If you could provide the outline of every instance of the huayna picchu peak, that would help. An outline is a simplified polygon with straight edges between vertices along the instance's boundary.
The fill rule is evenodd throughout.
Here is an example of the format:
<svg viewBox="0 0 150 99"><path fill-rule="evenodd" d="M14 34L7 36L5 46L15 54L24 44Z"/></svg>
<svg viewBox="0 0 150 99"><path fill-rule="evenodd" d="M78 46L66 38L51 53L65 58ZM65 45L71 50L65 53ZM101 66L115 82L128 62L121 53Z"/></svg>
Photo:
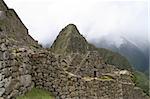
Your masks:
<svg viewBox="0 0 150 99"><path fill-rule="evenodd" d="M117 53L105 49L97 48L91 44L80 34L78 28L73 24L69 24L61 31L52 45L51 48L47 49L43 48L28 34L28 30L22 22L14 10L8 8L2 0L0 2L0 63L0 99L15 99L19 96L21 96L28 92L33 88L38 88L46 90L52 93L56 99L149 99L149 96L146 95L141 88L137 87L134 81L135 77L132 73L132 69L126 58Z"/></svg>
<svg viewBox="0 0 150 99"><path fill-rule="evenodd" d="M54 52L58 54L62 54L75 53L81 53L85 54L88 49L89 51L89 45L87 41L79 32L77 28L74 24L70 24L68 25L63 29L62 30L59 34L56 39L52 45L52 47L51 47Z"/></svg>

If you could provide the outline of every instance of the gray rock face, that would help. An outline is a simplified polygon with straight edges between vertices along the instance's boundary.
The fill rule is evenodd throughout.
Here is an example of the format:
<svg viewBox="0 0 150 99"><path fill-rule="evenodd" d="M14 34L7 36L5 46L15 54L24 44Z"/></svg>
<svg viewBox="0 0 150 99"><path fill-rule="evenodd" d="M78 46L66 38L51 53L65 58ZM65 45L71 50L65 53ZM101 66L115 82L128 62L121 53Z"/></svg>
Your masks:
<svg viewBox="0 0 150 99"><path fill-rule="evenodd" d="M25 86L23 87L28 87L32 84L32 80L31 75L24 75L20 77L20 85Z"/></svg>
<svg viewBox="0 0 150 99"><path fill-rule="evenodd" d="M6 17L6 15L4 11L0 11L0 20L4 20ZM2 31L2 30L1 29L1 31Z"/></svg>
<svg viewBox="0 0 150 99"><path fill-rule="evenodd" d="M22 22L16 13L13 9L6 9L8 10L3 10L1 11L0 9L0 36L4 35L2 36L6 37L6 36L10 39L14 41L19 41L15 43L18 43L18 45L25 45L32 46L41 47L37 44L39 43L33 39L29 34L28 36L28 30ZM3 47L2 45L1 47Z"/></svg>
<svg viewBox="0 0 150 99"><path fill-rule="evenodd" d="M1 95L5 92L5 88L0 88L0 96L3 96Z"/></svg>
<svg viewBox="0 0 150 99"><path fill-rule="evenodd" d="M7 6L3 0L1 0L0 3L0 11L4 11L8 9Z"/></svg>
<svg viewBox="0 0 150 99"><path fill-rule="evenodd" d="M53 52L58 53L56 54L60 54L64 53L62 54L73 53L80 53L82 54L83 53L84 55L89 48L89 45L85 38L80 34L76 26L72 24L67 25L63 30L62 28L62 30L59 35L58 35L56 40L54 42L51 48L52 48Z"/></svg>

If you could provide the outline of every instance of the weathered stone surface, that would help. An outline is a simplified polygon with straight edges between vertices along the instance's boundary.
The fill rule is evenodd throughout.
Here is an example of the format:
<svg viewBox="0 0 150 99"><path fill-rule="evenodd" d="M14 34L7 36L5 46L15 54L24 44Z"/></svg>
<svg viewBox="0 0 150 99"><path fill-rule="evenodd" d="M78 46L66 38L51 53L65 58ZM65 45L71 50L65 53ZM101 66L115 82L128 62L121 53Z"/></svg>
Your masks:
<svg viewBox="0 0 150 99"><path fill-rule="evenodd" d="M2 97L0 97L0 99L5 99Z"/></svg>
<svg viewBox="0 0 150 99"><path fill-rule="evenodd" d="M31 85L32 81L31 75L25 75L21 76L19 80L20 80L20 85L25 87L29 87Z"/></svg>
<svg viewBox="0 0 150 99"><path fill-rule="evenodd" d="M0 51L0 60L3 60L3 53L4 52Z"/></svg>
<svg viewBox="0 0 150 99"><path fill-rule="evenodd" d="M5 88L0 88L0 95L1 97L4 93L5 92Z"/></svg>
<svg viewBox="0 0 150 99"><path fill-rule="evenodd" d="M111 65L105 64L97 53L96 57L94 54L97 52L89 52L89 54L84 56L82 55L77 55L80 60L76 59L70 59L71 61L67 61L70 60L67 58L73 58L69 56L61 56L56 59L59 61L56 66L51 65L47 66L42 66L37 67L34 71L35 73L32 75L36 74L34 79L37 87L39 88L43 88L50 91L55 95L61 98L62 99L68 99L66 98L73 99L71 98L79 99L83 99L85 96L85 99L124 99L126 95L128 97L133 97L132 93L134 92L134 84L131 79L131 73L125 70L122 70L122 71ZM32 56L32 59L34 62L43 60L44 58L48 59L49 56L45 57L38 57L38 53L35 59ZM72 70L73 71L68 71L70 67L77 67ZM42 68L47 68L48 71L52 71L50 73L44 71L46 70ZM64 68L61 67L63 67L64 63L65 60L65 65L68 65ZM95 69L97 74L95 76L94 73ZM86 73L84 72L88 70L92 70ZM144 97L140 99L149 99ZM42 65L43 63L42 62L38 65ZM74 72L79 70L79 73ZM85 62L89 60L88 64ZM63 69L58 70L58 68L62 68ZM128 86L124 86L125 83ZM59 60L60 57L63 59ZM122 90L124 89L129 89L127 90ZM95 64L99 64L98 66ZM48 67L53 67L53 70L52 68ZM46 61L49 62L51 61ZM45 79L50 79L48 80Z"/></svg>
<svg viewBox="0 0 150 99"><path fill-rule="evenodd" d="M0 70L4 68L5 68L5 61L0 61Z"/></svg>
<svg viewBox="0 0 150 99"><path fill-rule="evenodd" d="M63 29L62 30L55 41L54 42L51 48L52 48L52 50L56 53L62 54L63 53L67 54L68 53L84 53L84 55L89 48L88 45L88 43L84 37L80 34L77 28L74 24L70 24L68 25Z"/></svg>
<svg viewBox="0 0 150 99"><path fill-rule="evenodd" d="M4 1L2 0L0 2L0 11L4 11L7 10L7 7Z"/></svg>
<svg viewBox="0 0 150 99"><path fill-rule="evenodd" d="M1 51L6 51L7 49L7 48L5 44L6 43L2 43L0 47Z"/></svg>

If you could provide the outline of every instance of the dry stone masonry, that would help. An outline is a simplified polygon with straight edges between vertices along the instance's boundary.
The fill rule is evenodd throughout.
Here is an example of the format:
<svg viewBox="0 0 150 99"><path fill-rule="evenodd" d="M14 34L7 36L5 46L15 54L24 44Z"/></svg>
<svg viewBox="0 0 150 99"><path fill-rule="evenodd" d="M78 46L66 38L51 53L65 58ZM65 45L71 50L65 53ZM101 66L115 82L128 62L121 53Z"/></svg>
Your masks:
<svg viewBox="0 0 150 99"><path fill-rule="evenodd" d="M32 87L34 83L32 82L31 71L32 68L29 62L30 62L29 59L27 52L25 52L23 48L8 48L11 46L8 44L12 42L6 41L7 39L1 39L1 41L5 40L3 41L5 42L0 42L0 48L1 46L0 53L0 96L5 97L3 98L9 99L13 97L15 97L19 95L23 94Z"/></svg>
<svg viewBox="0 0 150 99"><path fill-rule="evenodd" d="M67 36L69 38L63 39L65 43L60 43L57 39L54 43L51 49L44 49L35 41L28 35L28 31L18 17L14 10L9 10L2 0L0 2L0 62L0 99L14 99L18 96L23 95L34 87L41 88L47 90L53 94L57 99L149 99L149 97L145 95L141 89L136 87L132 80L133 75L130 71L117 68L117 66L108 64L103 58L101 54L96 50L91 50L95 48L88 45L86 39L79 35L78 31L74 25L69 25L71 26L65 28L60 34ZM66 49L62 50L63 46L57 46L59 45L64 45ZM77 41L81 41L85 44L81 44ZM52 50L58 48L55 52ZM77 34L73 35L74 31ZM58 38L61 39L58 35ZM73 42L72 44L69 42Z"/></svg>
<svg viewBox="0 0 150 99"><path fill-rule="evenodd" d="M96 52L90 52L86 54L88 55L83 56L78 54L74 54L69 56L60 56L62 55L55 56L51 53L47 52L48 53L41 53L32 55L31 58L33 65L35 64L39 64L39 66L32 66L34 67L33 72L33 81L35 82L35 86L41 88L45 89L53 93L59 99L111 99L148 99L144 94L142 95L136 95L135 91L136 87L134 87L134 83L132 81L132 75L129 71L116 69L116 67L111 65L107 65L100 59L99 55L95 56ZM75 60L75 57L77 57L81 60ZM96 58L99 60L94 60L92 59ZM95 64L99 63L99 65L98 66ZM44 66L42 65L45 64Z"/></svg>

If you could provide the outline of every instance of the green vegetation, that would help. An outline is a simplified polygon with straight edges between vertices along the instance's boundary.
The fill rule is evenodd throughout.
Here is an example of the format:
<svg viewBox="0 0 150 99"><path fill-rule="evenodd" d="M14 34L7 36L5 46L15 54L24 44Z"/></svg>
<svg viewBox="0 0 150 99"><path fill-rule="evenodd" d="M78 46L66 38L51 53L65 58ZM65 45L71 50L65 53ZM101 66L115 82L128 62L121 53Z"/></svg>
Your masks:
<svg viewBox="0 0 150 99"><path fill-rule="evenodd" d="M41 89L33 88L31 91L27 92L24 96L20 96L15 99L54 99L54 97L47 91Z"/></svg>
<svg viewBox="0 0 150 99"><path fill-rule="evenodd" d="M132 68L130 64L126 58L115 52L113 52L109 50L102 48L97 48L98 51L103 58L106 63L109 64L114 65L120 69L123 69L132 70Z"/></svg>
<svg viewBox="0 0 150 99"><path fill-rule="evenodd" d="M150 82L148 78L145 74L138 71L136 71L135 70L134 75L133 81L135 82L136 86L141 88L141 90L142 88L144 92L148 95L150 95L149 90L149 86Z"/></svg>
<svg viewBox="0 0 150 99"><path fill-rule="evenodd" d="M114 52L110 50L103 48L96 48L93 44L89 44L89 50L92 51L98 51L99 53L107 64L114 65L118 68L121 69L125 69L131 71L132 71L132 67L128 61L125 57L116 52Z"/></svg>

